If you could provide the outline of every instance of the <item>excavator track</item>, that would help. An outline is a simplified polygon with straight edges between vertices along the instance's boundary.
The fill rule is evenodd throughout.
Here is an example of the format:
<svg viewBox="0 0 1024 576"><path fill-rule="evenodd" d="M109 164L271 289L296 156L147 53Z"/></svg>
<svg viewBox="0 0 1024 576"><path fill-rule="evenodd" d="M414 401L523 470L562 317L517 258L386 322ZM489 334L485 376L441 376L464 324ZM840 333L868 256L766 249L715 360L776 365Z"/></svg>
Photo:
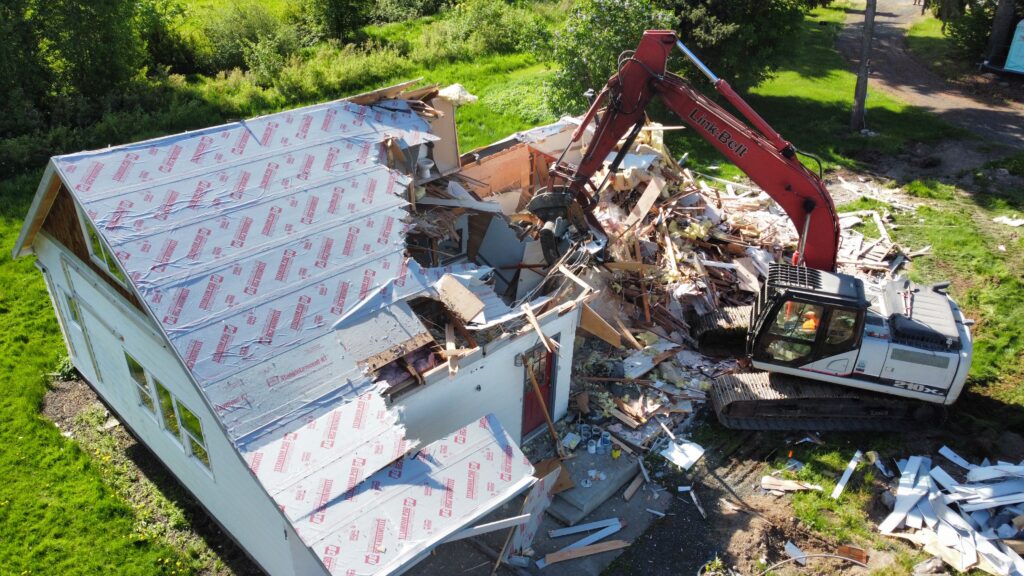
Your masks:
<svg viewBox="0 0 1024 576"><path fill-rule="evenodd" d="M742 349L742 344L749 326L752 306L742 306L722 307L711 313L696 318L691 321L691 334L702 349L706 347L729 345Z"/></svg>
<svg viewBox="0 0 1024 576"><path fill-rule="evenodd" d="M818 382L788 375L758 371L730 374L719 377L712 386L710 395L713 407L720 422L728 428L746 430L877 431L902 431L933 425L944 417L942 406Z"/></svg>

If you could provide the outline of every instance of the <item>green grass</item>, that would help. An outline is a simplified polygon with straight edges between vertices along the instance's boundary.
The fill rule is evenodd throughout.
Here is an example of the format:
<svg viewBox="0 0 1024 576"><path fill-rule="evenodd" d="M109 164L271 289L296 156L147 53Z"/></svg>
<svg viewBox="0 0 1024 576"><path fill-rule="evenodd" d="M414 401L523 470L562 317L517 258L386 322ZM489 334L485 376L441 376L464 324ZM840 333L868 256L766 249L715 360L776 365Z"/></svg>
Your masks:
<svg viewBox="0 0 1024 576"><path fill-rule="evenodd" d="M915 180L908 183L904 186L904 191L908 194L915 197L925 199L952 200L955 195L955 187L932 179L925 180Z"/></svg>
<svg viewBox="0 0 1024 576"><path fill-rule="evenodd" d="M1011 155L999 160L988 163L986 167L993 168L1003 168L1009 171L1010 174L1017 176L1024 177L1024 152L1018 152L1018 153Z"/></svg>
<svg viewBox="0 0 1024 576"><path fill-rule="evenodd" d="M950 79L955 79L973 71L973 67L957 53L953 44L941 31L941 22L930 15L924 19L914 23L907 32L907 47L914 58L928 67L939 76Z"/></svg>
<svg viewBox="0 0 1024 576"><path fill-rule="evenodd" d="M28 191L34 189L41 174L30 174L0 183L0 313L0 447L0 538L0 574L108 574L114 566L119 574L175 574L180 556L167 545L150 539L135 531L135 516L131 508L103 481L90 457L73 442L65 440L55 426L38 414L46 388L46 374L54 370L65 348L40 274L33 266L31 257L12 262L9 255L28 205Z"/></svg>

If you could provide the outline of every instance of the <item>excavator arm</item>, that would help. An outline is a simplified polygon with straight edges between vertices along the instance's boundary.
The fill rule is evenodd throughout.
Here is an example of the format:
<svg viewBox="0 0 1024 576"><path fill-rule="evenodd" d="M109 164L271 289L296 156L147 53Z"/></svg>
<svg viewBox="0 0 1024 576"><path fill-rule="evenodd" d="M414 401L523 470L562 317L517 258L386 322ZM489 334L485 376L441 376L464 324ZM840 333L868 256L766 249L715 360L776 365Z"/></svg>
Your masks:
<svg viewBox="0 0 1024 576"><path fill-rule="evenodd" d="M573 143L581 138L586 128L599 113L595 134L577 167L558 162L551 168L552 175L567 180L569 190L580 207L589 215L593 208L591 176L602 167L606 159L623 137L627 136L630 145L644 122L646 108L655 96L659 97L679 118L742 170L784 209L801 235L797 261L813 269L829 271L835 270L840 230L835 207L829 194L818 177L801 164L792 145L786 141L721 79L713 75L677 38L673 31L646 31L635 52L620 57L618 70L595 100L572 138ZM755 131L717 104L698 92L680 77L665 70L669 54L676 45L713 81L717 91L755 126Z"/></svg>

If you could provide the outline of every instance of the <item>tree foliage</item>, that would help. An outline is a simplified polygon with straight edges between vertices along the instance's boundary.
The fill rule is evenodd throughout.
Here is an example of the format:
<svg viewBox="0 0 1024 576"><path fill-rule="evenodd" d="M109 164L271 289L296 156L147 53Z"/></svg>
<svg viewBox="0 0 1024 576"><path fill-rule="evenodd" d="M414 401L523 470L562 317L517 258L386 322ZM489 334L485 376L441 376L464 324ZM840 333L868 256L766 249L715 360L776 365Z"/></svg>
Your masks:
<svg viewBox="0 0 1024 576"><path fill-rule="evenodd" d="M551 109L561 113L579 113L588 105L583 93L591 89L599 91L616 68L617 57L622 51L635 49L645 30L675 28L676 19L670 11L659 8L650 0L579 0L574 5L564 25L554 33L551 44L551 56L558 68L548 89Z"/></svg>
<svg viewBox="0 0 1024 576"><path fill-rule="evenodd" d="M933 5L933 12L943 23L943 30L963 56L970 59L979 59L985 53L993 25L998 0L937 0ZM1016 0L1016 15L1024 18L1024 0Z"/></svg>

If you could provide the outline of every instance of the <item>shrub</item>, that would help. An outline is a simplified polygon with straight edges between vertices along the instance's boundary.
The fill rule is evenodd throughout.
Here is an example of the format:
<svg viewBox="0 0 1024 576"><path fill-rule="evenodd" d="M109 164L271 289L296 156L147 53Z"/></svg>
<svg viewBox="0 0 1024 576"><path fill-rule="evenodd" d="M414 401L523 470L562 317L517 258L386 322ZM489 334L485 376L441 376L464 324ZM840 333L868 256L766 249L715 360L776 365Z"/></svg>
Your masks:
<svg viewBox="0 0 1024 576"><path fill-rule="evenodd" d="M447 14L440 33L449 40L465 44L468 50L475 54L511 52L528 50L546 44L548 33L543 21L527 9L509 5L502 0L468 0L458 4Z"/></svg>
<svg viewBox="0 0 1024 576"><path fill-rule="evenodd" d="M645 30L674 28L675 18L671 12L657 8L651 0L579 0L573 7L564 25L553 35L551 52L552 60L559 66L548 88L548 99L551 108L560 113L578 113L588 105L583 93L589 89L600 90L615 70L618 55L625 50L635 49Z"/></svg>
<svg viewBox="0 0 1024 576"><path fill-rule="evenodd" d="M166 66L177 72L187 73L196 72L196 53L194 47L194 38L187 36L183 31L183 25L188 14L186 7L178 0L137 0L135 20L139 35L146 48L147 62L150 69L156 70Z"/></svg>
<svg viewBox="0 0 1024 576"><path fill-rule="evenodd" d="M331 38L339 40L348 40L354 37L362 25L366 23L370 8L367 2L360 0L303 0L300 10L299 18L303 23L304 34L310 38Z"/></svg>
<svg viewBox="0 0 1024 576"><path fill-rule="evenodd" d="M945 30L948 36L961 55L969 59L976 59L985 53L989 37L991 33L996 4L995 0L980 0L968 3L964 12L946 22Z"/></svg>
<svg viewBox="0 0 1024 576"><path fill-rule="evenodd" d="M299 36L293 27L283 27L276 34L261 38L255 42L246 41L243 47L243 56L246 66L251 73L255 84L262 86L270 86L284 67L288 57L297 51L299 46Z"/></svg>
<svg viewBox="0 0 1024 576"><path fill-rule="evenodd" d="M404 54L393 48L370 43L362 47L347 45L340 49L337 45L326 44L315 48L310 56L303 60L293 58L283 67L274 83L274 87L288 102L297 103L335 99L349 93L368 88L411 73L412 65Z"/></svg>
<svg viewBox="0 0 1024 576"><path fill-rule="evenodd" d="M369 11L369 20L375 23L387 23L404 21L427 15L431 15L451 6L452 2L448 0L378 0Z"/></svg>
<svg viewBox="0 0 1024 576"><path fill-rule="evenodd" d="M202 30L206 40L205 45L196 46L199 69L208 73L245 66L245 45L259 43L262 39L277 36L282 25L264 6L254 0L229 3L226 7L213 14L203 23Z"/></svg>

